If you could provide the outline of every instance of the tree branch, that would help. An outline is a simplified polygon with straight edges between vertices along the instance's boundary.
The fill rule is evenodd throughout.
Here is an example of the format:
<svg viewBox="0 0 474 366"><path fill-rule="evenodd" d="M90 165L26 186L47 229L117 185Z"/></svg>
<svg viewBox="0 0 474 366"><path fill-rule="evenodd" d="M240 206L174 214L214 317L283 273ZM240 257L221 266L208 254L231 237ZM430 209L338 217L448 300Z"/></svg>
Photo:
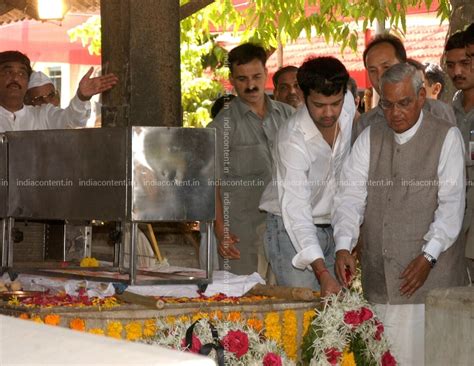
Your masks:
<svg viewBox="0 0 474 366"><path fill-rule="evenodd" d="M180 20L182 20L202 9L210 4L214 2L214 0L190 0L189 2L185 4L180 7Z"/></svg>

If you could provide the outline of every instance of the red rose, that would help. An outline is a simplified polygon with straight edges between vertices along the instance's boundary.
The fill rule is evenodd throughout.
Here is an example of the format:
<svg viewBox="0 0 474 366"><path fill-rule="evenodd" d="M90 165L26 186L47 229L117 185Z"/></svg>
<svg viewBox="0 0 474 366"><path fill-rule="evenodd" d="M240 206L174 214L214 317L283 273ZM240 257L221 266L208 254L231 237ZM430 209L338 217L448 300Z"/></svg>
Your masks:
<svg viewBox="0 0 474 366"><path fill-rule="evenodd" d="M276 354L269 352L271 353L267 353L263 359L263 366L282 366L282 361L280 356Z"/></svg>
<svg viewBox="0 0 474 366"><path fill-rule="evenodd" d="M248 352L249 347L249 343L247 334L239 330L235 331L229 331L222 341L223 346L226 351L231 352L235 354L237 358L239 358Z"/></svg>
<svg viewBox="0 0 474 366"><path fill-rule="evenodd" d="M378 341L382 340L381 339L381 336L384 331L384 327L383 324L378 321L375 322L376 326L376 331L374 335L374 339Z"/></svg>
<svg viewBox="0 0 474 366"><path fill-rule="evenodd" d="M357 325L361 324L361 321L359 311L354 311L356 310L352 311L349 311L344 314L344 322L349 325L357 326Z"/></svg>
<svg viewBox="0 0 474 366"><path fill-rule="evenodd" d="M325 350L325 354L327 358L327 361L332 365L337 365L339 359L342 354L342 352L340 352L335 348L333 347Z"/></svg>
<svg viewBox="0 0 474 366"><path fill-rule="evenodd" d="M382 366L396 366L397 364L396 360L395 359L391 354L390 351L387 351L383 354L382 359Z"/></svg>
<svg viewBox="0 0 474 366"><path fill-rule="evenodd" d="M361 322L363 322L369 320L373 317L373 312L369 309L365 307L362 307L360 311L360 316Z"/></svg>
<svg viewBox="0 0 474 366"><path fill-rule="evenodd" d="M196 336L193 333L192 338L192 343L190 348L187 348L186 341L186 340L184 337L181 342L181 347L186 348L187 351L194 353L199 353L200 350L202 345L200 339Z"/></svg>

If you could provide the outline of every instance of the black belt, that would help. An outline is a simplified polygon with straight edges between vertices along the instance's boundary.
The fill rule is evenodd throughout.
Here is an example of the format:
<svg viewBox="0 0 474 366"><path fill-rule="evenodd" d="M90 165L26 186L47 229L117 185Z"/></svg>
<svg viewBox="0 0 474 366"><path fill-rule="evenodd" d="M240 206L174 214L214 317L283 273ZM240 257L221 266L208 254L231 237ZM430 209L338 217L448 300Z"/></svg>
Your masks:
<svg viewBox="0 0 474 366"><path fill-rule="evenodd" d="M327 228L331 227L331 224L315 224L316 227L321 228Z"/></svg>

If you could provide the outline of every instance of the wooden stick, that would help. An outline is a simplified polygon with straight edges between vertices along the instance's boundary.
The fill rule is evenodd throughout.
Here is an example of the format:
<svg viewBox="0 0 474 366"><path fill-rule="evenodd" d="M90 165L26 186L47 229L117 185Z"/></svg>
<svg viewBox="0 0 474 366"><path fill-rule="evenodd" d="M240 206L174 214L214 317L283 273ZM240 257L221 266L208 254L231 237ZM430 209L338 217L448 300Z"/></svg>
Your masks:
<svg viewBox="0 0 474 366"><path fill-rule="evenodd" d="M147 224L147 226L151 241L152 245L152 247L156 255L159 262L162 263L163 261L163 260L155 235L151 224Z"/></svg>
<svg viewBox="0 0 474 366"><path fill-rule="evenodd" d="M292 287L274 286L257 284L248 292L250 295L263 296L271 296L275 297L289 300L308 301L314 301L316 298L313 293L312 289L306 288Z"/></svg>
<svg viewBox="0 0 474 366"><path fill-rule="evenodd" d="M163 309L165 305L162 300L156 300L154 297L141 295L126 291L121 294L116 294L115 296L122 301L134 304L142 305L150 308L157 309Z"/></svg>

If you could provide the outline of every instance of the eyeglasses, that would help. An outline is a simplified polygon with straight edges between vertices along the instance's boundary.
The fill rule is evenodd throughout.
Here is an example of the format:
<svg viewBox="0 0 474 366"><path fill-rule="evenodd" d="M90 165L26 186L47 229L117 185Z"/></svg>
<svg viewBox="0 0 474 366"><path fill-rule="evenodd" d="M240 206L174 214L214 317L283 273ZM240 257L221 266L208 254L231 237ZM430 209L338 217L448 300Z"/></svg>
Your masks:
<svg viewBox="0 0 474 366"><path fill-rule="evenodd" d="M381 99L380 104L381 108L385 110L391 110L395 108L395 105L398 109L403 110L405 110L409 108L412 103L414 102L414 98L408 97L403 99L396 102L391 102L387 100Z"/></svg>
<svg viewBox="0 0 474 366"><path fill-rule="evenodd" d="M35 105L39 105L49 103L52 99L58 95L57 91L53 91L48 94L39 96L37 96L31 99L31 104Z"/></svg>

